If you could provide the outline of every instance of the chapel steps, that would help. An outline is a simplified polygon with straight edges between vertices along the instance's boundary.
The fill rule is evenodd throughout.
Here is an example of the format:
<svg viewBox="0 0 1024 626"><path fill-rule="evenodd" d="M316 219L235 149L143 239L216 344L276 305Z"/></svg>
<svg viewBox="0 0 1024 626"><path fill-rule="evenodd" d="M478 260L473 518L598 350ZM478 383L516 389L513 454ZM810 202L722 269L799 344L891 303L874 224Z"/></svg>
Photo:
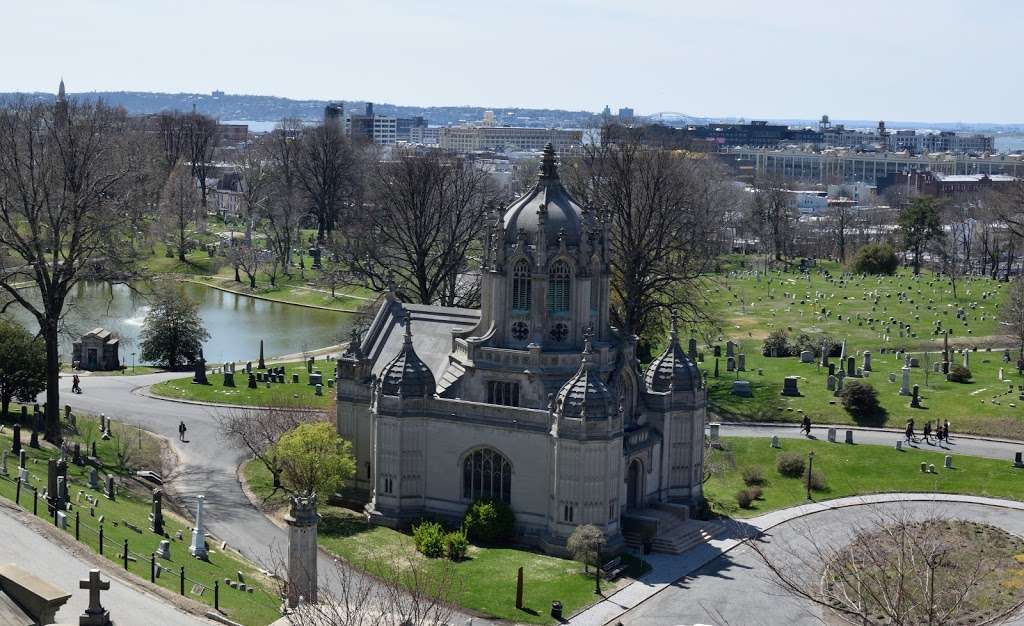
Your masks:
<svg viewBox="0 0 1024 626"><path fill-rule="evenodd" d="M658 519L658 531L651 545L653 552L678 555L688 551L701 544L708 542L721 532L722 528L716 525L707 524L694 520L690 520L685 517L685 508L681 507L683 511L661 506L656 506L638 511L637 515ZM641 535L636 532L623 532L624 543L631 549L642 549Z"/></svg>

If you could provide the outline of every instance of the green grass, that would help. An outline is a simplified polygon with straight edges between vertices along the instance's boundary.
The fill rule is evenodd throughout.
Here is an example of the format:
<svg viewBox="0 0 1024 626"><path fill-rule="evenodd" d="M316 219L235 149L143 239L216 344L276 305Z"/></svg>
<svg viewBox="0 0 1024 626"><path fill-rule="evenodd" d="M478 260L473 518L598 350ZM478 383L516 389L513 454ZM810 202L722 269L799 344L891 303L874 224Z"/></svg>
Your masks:
<svg viewBox="0 0 1024 626"><path fill-rule="evenodd" d="M950 420L954 432L1024 438L1024 402L1019 401L1016 393L1006 394L1010 384L1024 384L1013 365L1002 363L1001 352L978 351L970 354L970 367L973 377L970 383L946 382L943 375L929 372L925 383L925 356L920 353L911 353L920 359L922 367L911 369L911 385L919 384L923 408L909 408L910 398L899 395L902 363L893 353L882 354L872 349L872 373L861 380L877 389L883 413L858 421L863 425L902 428L908 418L914 418L918 423L937 419ZM840 399L827 390L827 368L818 368L817 363L803 364L797 357L769 358L760 355L761 341L748 339L740 342L745 355L747 371L739 373L739 378L752 381L753 398L731 395L732 383L737 374L725 372L725 358L720 358L720 379L713 378L714 358L706 358L702 366L709 371L709 395L712 409L723 419L777 421L800 421L805 413L816 423L854 424L859 422L842 407ZM800 397L781 396L783 378L790 375L799 376ZM930 363L941 361L941 353L929 353ZM1000 367L1004 370L1004 382L997 381ZM958 353L953 359L953 364L961 364L962 357ZM887 376L895 372L897 382L891 384ZM839 366L837 357L829 361Z"/></svg>
<svg viewBox="0 0 1024 626"><path fill-rule="evenodd" d="M549 624L553 621L549 616L550 602L560 600L567 616L595 602L593 577L584 574L579 563L521 549L471 547L466 560L452 564L454 576L462 583L458 603L469 610L518 623ZM388 560L412 558L430 571L436 571L444 566L444 561L427 559L418 554L409 535L384 527L369 525L362 516L343 508L322 505L320 511L323 516L318 532L320 545L330 552L348 561L378 572ZM243 474L251 489L271 506L284 504L284 495L279 493L269 498L273 488L270 475L261 462L251 461L243 467ZM519 567L524 567L524 610L515 609L516 572ZM621 578L615 583L602 582L602 589L623 586L627 581ZM638 575L643 567L637 561L630 574Z"/></svg>
<svg viewBox="0 0 1024 626"><path fill-rule="evenodd" d="M129 365L123 369L119 370L90 372L87 376L81 376L84 385L89 377L116 376L131 376L165 372L166 369L158 367L139 365L133 367ZM66 368L61 370L63 375L84 374L84 371L77 371L70 368Z"/></svg>
<svg viewBox="0 0 1024 626"><path fill-rule="evenodd" d="M216 276L193 277L193 279L206 285L261 297L284 303L321 307L345 311L357 311L376 296L373 292L359 287L336 288L336 295L332 296L329 289L313 284L315 270L305 269L305 279L301 278L297 269L292 277L279 276L274 287L270 286L269 279L259 274L256 290L251 290L247 279L243 273L241 283L234 281L233 270L227 266Z"/></svg>
<svg viewBox="0 0 1024 626"><path fill-rule="evenodd" d="M222 374L208 374L210 385L193 385L191 376L166 381L152 385L149 390L155 395L170 398L216 403L233 404L251 406L304 406L314 408L328 408L332 402L334 390L326 385L327 379L334 377L334 361L317 360L314 367L323 373L324 386L322 396L316 396L314 388L308 385L308 375L306 367L302 362L284 363L286 373L285 378L287 382L283 384L274 383L268 389L265 383L257 383L257 389L248 389L244 367L237 368L235 375L235 387L224 387ZM293 373L299 374L301 383L295 384L291 383Z"/></svg>
<svg viewBox="0 0 1024 626"><path fill-rule="evenodd" d="M851 445L803 439L781 439L781 449L772 449L768 438L743 438L725 437L723 441L726 452L714 452L716 471L705 485L705 494L716 512L733 517L744 518L806 503L806 478L786 478L776 470L776 458L783 453L794 452L806 458L809 451L814 451L813 469L824 474L827 489L812 493L815 501L873 493L902 492L954 493L1020 500L1024 500L1024 470L1013 468L1011 459L996 460L958 455L953 456L954 469L943 469L944 453L910 449L898 451L893 447L870 445ZM739 509L734 495L744 487L742 469L749 466L759 466L767 482L763 487L763 499L756 501L751 509ZM920 462L935 464L937 474L920 472Z"/></svg>
<svg viewBox="0 0 1024 626"><path fill-rule="evenodd" d="M279 618L279 601L270 586L252 565L230 552L223 552L211 542L209 562L200 561L187 556L190 534L187 521L169 511L169 503L164 499L165 531L171 539L171 560L157 560L166 568L155 583L178 594L180 567L185 568L187 597L212 606L214 580L220 580L220 609L230 619L246 625L263 626ZM137 560L129 562L129 571L148 581L150 574L149 555L157 548L161 537L149 531L150 498L125 489L120 490L113 501L88 487L88 468L68 464L69 495L74 508L69 514L68 534L74 535L76 514L80 516L80 541L94 552L98 552L99 517L104 516L104 556L123 568L122 553L124 541L128 539L130 555L137 555ZM23 446L27 453L31 484L44 490L46 481L46 459L56 456L56 450L28 448L28 431L23 431ZM112 441L97 441L97 451L102 463L99 476L122 473L117 469L115 445ZM248 583L255 583L256 591L251 594L232 589L222 583L224 578L234 578L237 571L242 571ZM88 418L78 417L83 446L98 430L96 423ZM15 501L16 484L10 479L0 480L0 497ZM143 459L154 453L155 441L146 436L142 440L143 449L137 455ZM28 511L32 511L31 491L23 488L19 504ZM92 516L84 493L97 497L97 503ZM0 438L0 446L9 450L11 441L9 431ZM39 499L38 510L40 516L48 520L45 500ZM192 594L193 580L206 588L201 595ZM12 477L17 476L16 461L12 456L9 467ZM136 532L124 524L125 520L141 530ZM178 530L182 530L183 540L173 539Z"/></svg>

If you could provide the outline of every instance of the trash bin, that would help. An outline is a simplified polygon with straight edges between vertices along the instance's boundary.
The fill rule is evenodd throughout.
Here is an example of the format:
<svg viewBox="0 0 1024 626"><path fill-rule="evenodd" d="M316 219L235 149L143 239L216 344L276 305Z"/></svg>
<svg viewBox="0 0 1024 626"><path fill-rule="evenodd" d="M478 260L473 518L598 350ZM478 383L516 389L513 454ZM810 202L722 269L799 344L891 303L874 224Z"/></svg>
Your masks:
<svg viewBox="0 0 1024 626"><path fill-rule="evenodd" d="M551 606L551 616L555 619L561 620L563 607L561 601L552 601Z"/></svg>

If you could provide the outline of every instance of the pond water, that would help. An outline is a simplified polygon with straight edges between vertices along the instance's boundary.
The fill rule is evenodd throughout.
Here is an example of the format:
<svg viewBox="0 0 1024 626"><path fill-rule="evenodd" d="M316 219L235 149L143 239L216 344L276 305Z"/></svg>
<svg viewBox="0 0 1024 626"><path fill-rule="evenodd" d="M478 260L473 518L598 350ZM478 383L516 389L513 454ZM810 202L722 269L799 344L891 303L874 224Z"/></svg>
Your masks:
<svg viewBox="0 0 1024 626"><path fill-rule="evenodd" d="M266 357L302 352L336 344L347 339L353 316L344 313L273 302L231 293L192 283L181 283L180 287L184 296L196 302L210 338L204 345L204 356L211 365L230 360L255 360L259 353L259 341L263 340ZM125 285L111 285L103 283L82 283L71 293L65 316L61 341L62 361L70 364L71 342L95 327L103 327L121 335L121 362L130 366L132 352L136 352L135 363L142 363L138 355L137 339L150 305L146 295ZM7 315L34 331L39 330L35 319L15 303L8 310Z"/></svg>

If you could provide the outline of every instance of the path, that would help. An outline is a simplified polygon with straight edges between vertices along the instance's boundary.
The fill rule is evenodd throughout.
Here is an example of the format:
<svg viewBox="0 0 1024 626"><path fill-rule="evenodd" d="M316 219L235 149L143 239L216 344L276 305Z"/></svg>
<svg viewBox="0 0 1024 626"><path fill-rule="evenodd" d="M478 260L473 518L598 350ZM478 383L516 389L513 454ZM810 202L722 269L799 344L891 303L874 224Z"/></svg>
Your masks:
<svg viewBox="0 0 1024 626"><path fill-rule="evenodd" d="M59 623L75 624L88 605L88 592L79 589L79 581L87 578L89 570L97 568L96 564L79 556L32 528L30 516L6 506L0 506L0 562L17 564L73 596L55 616ZM139 616L146 616L145 622L170 626L201 626L215 623L180 611L163 599L139 587L122 582L119 568L112 562L106 562L100 569L104 580L110 580L110 589L102 592L101 602L109 610L114 621L119 624L140 623Z"/></svg>

